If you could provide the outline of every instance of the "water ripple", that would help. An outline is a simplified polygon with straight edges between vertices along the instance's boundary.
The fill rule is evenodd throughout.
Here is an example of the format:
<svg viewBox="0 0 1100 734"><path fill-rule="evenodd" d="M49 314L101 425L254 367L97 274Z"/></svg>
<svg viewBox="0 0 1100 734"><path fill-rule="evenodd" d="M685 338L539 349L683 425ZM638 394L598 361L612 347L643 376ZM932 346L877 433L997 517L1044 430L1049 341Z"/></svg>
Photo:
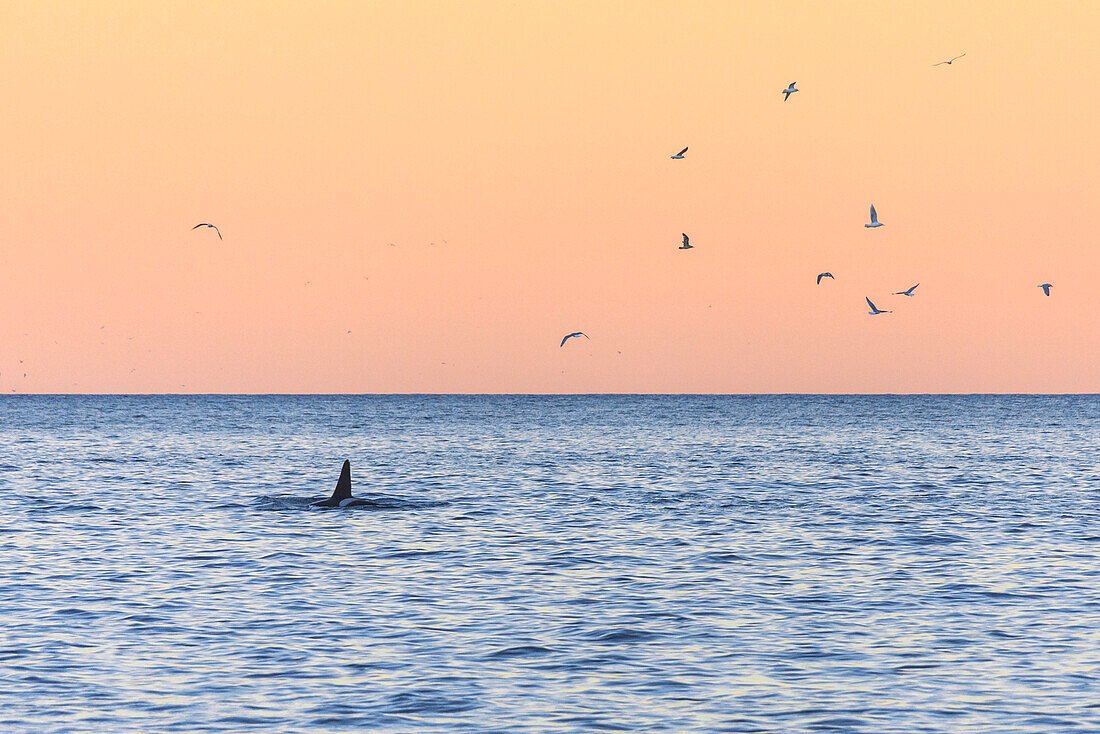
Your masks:
<svg viewBox="0 0 1100 734"><path fill-rule="evenodd" d="M31 397L0 398L0 731L221 732L257 731L666 732L1100 732L1100 419L1096 397L713 397L709 396L555 397ZM334 511L308 507L330 492L342 458L352 458L356 493L371 504Z"/></svg>

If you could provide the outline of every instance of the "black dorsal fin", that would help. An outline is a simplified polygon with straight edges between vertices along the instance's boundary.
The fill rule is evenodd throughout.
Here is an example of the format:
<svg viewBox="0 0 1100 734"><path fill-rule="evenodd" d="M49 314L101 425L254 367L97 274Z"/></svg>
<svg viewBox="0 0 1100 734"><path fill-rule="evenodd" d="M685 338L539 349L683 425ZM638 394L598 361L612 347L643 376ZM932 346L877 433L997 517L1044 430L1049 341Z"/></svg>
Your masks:
<svg viewBox="0 0 1100 734"><path fill-rule="evenodd" d="M343 464L338 482L331 498L338 501L352 497L351 484L351 476L350 461L346 459Z"/></svg>

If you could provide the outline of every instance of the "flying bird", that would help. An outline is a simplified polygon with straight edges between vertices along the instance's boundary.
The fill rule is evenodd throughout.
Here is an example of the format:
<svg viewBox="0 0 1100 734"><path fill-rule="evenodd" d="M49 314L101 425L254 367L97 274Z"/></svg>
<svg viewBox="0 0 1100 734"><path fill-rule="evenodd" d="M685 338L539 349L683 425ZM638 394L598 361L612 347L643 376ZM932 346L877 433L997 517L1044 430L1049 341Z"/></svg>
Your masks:
<svg viewBox="0 0 1100 734"><path fill-rule="evenodd" d="M564 347L565 343L571 338L583 336L587 339L591 339L587 335L582 332L575 332L566 335L562 340L560 346Z"/></svg>
<svg viewBox="0 0 1100 734"><path fill-rule="evenodd" d="M684 159L684 154L688 151L688 147L686 147L675 155L671 156L671 159Z"/></svg>
<svg viewBox="0 0 1100 734"><path fill-rule="evenodd" d="M797 82L791 82L787 88L781 91L784 95L784 101L786 101L792 93L799 91L795 86Z"/></svg>
<svg viewBox="0 0 1100 734"><path fill-rule="evenodd" d="M932 65L935 66L945 64L951 65L955 60L966 55L965 53L956 56L948 60L942 61Z"/></svg>
<svg viewBox="0 0 1100 734"><path fill-rule="evenodd" d="M690 244L688 235L686 233L682 233L683 241L682 245L677 249L685 250L694 248L692 247L694 246Z"/></svg>
<svg viewBox="0 0 1100 734"><path fill-rule="evenodd" d="M865 224L864 226L870 228L880 227L884 225L878 221L878 217L877 213L873 204L872 204L870 208L870 217L871 221L869 224Z"/></svg>
<svg viewBox="0 0 1100 734"><path fill-rule="evenodd" d="M882 310L877 308L869 298L870 297L864 297L871 310L868 315L878 315L884 313L893 313L889 310Z"/></svg>
<svg viewBox="0 0 1100 734"><path fill-rule="evenodd" d="M836 279L830 272L823 272L818 275L816 281L818 286L823 278Z"/></svg>
<svg viewBox="0 0 1100 734"><path fill-rule="evenodd" d="M204 227L213 228L218 233L219 239L223 239L218 228L214 224L208 223L201 223L196 225L192 229L196 229L200 227Z"/></svg>
<svg viewBox="0 0 1100 734"><path fill-rule="evenodd" d="M1045 283L1038 286L1043 289L1045 295L1049 297L1050 293L1050 288L1053 288L1052 284L1048 283Z"/></svg>
<svg viewBox="0 0 1100 734"><path fill-rule="evenodd" d="M894 295L900 295L907 296L911 297L915 295L914 293L915 289L919 286L919 283L902 292L895 292Z"/></svg>

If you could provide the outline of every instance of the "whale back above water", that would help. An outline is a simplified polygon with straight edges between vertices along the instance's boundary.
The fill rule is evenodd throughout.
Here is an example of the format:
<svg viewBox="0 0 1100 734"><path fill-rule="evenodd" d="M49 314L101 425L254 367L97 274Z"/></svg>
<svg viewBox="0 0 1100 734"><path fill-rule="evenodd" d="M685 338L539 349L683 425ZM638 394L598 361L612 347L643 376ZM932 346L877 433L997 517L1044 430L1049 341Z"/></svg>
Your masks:
<svg viewBox="0 0 1100 734"><path fill-rule="evenodd" d="M351 490L351 477L350 460L345 460L343 464L339 478L332 495L328 499L315 502L310 506L319 507L343 507L353 504L365 504L366 502L353 497Z"/></svg>

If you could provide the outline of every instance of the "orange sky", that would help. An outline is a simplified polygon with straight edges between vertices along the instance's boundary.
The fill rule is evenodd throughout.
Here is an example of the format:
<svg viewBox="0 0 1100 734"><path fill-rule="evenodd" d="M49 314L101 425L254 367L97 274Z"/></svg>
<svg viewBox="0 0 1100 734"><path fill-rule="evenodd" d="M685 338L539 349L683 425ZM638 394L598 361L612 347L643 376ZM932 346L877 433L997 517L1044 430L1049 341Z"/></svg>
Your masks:
<svg viewBox="0 0 1100 734"><path fill-rule="evenodd" d="M1100 3L1090 2L387 2L135 2L7 2L0 5L0 118L2 247L0 251L0 392L79 392L1100 392L1100 248L1097 205L1100 149ZM864 295L896 313L868 317ZM577 329L593 337L558 348L562 335ZM873 201L886 227L863 228ZM794 79L801 91L784 104L780 90ZM679 252L680 232L689 232L696 250ZM890 296L919 281L917 298ZM192 225L218 223L226 240ZM822 269L838 279L814 286ZM952 66L930 65L964 51ZM1050 299L1034 286L1054 283ZM687 144L687 159L668 159Z"/></svg>

